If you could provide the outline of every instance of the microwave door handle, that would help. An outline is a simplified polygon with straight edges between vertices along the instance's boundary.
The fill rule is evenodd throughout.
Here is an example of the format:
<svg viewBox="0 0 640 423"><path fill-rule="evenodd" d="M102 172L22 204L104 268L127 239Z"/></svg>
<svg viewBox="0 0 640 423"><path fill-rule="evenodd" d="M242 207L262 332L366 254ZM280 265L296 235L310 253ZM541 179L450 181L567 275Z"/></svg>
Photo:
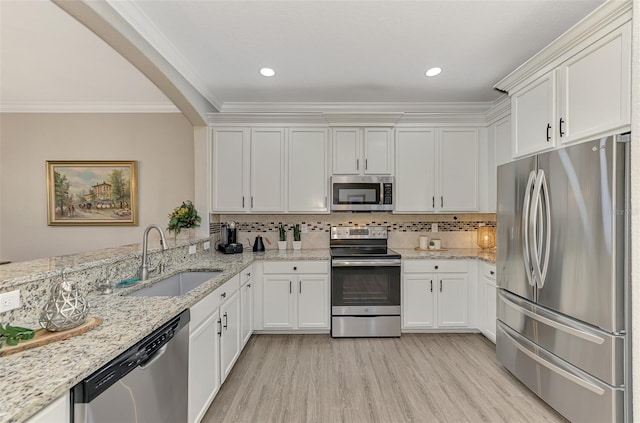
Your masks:
<svg viewBox="0 0 640 423"><path fill-rule="evenodd" d="M531 259L529 247L529 217L532 189L533 183L534 185L536 175L534 170L532 170L529 175L528 181L526 187L524 196L522 222L521 228L522 236L522 250L527 279L530 286L534 286L533 277L531 267Z"/></svg>

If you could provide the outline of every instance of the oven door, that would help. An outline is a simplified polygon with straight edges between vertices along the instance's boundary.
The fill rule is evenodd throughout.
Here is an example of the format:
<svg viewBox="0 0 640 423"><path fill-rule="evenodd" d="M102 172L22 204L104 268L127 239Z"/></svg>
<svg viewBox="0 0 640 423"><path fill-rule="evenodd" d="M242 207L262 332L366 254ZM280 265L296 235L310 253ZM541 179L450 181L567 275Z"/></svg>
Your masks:
<svg viewBox="0 0 640 423"><path fill-rule="evenodd" d="M332 302L332 315L400 315L400 290L401 268L399 259L362 259L358 260L344 259L333 259L332 264L331 292Z"/></svg>

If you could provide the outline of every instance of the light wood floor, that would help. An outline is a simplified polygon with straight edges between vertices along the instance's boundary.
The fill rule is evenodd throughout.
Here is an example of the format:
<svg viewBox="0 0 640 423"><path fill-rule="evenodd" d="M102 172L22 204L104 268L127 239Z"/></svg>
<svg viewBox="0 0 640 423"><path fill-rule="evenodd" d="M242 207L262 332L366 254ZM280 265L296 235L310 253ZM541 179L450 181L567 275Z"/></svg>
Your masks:
<svg viewBox="0 0 640 423"><path fill-rule="evenodd" d="M479 334L405 334L400 338L353 338L333 339L328 335L254 335L250 341L203 419L203 423L234 422L472 422L566 422L562 417L540 400L498 364L495 355L495 346Z"/></svg>

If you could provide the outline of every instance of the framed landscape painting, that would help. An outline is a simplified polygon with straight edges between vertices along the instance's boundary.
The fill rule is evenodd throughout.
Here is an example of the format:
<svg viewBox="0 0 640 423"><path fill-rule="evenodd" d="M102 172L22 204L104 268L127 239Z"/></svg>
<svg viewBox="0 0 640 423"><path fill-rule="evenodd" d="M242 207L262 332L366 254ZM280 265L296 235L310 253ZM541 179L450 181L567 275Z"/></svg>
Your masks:
<svg viewBox="0 0 640 423"><path fill-rule="evenodd" d="M46 167L47 177L48 225L137 225L138 204L137 197L137 161L46 161Z"/></svg>

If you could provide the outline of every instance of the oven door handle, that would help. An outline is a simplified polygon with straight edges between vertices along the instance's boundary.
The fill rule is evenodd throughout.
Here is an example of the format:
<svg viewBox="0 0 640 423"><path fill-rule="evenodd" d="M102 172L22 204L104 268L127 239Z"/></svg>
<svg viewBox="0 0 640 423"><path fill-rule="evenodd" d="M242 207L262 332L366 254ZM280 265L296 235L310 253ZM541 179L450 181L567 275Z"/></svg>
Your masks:
<svg viewBox="0 0 640 423"><path fill-rule="evenodd" d="M332 259L332 267L397 267L401 266L401 259L384 259L362 260L336 259Z"/></svg>

